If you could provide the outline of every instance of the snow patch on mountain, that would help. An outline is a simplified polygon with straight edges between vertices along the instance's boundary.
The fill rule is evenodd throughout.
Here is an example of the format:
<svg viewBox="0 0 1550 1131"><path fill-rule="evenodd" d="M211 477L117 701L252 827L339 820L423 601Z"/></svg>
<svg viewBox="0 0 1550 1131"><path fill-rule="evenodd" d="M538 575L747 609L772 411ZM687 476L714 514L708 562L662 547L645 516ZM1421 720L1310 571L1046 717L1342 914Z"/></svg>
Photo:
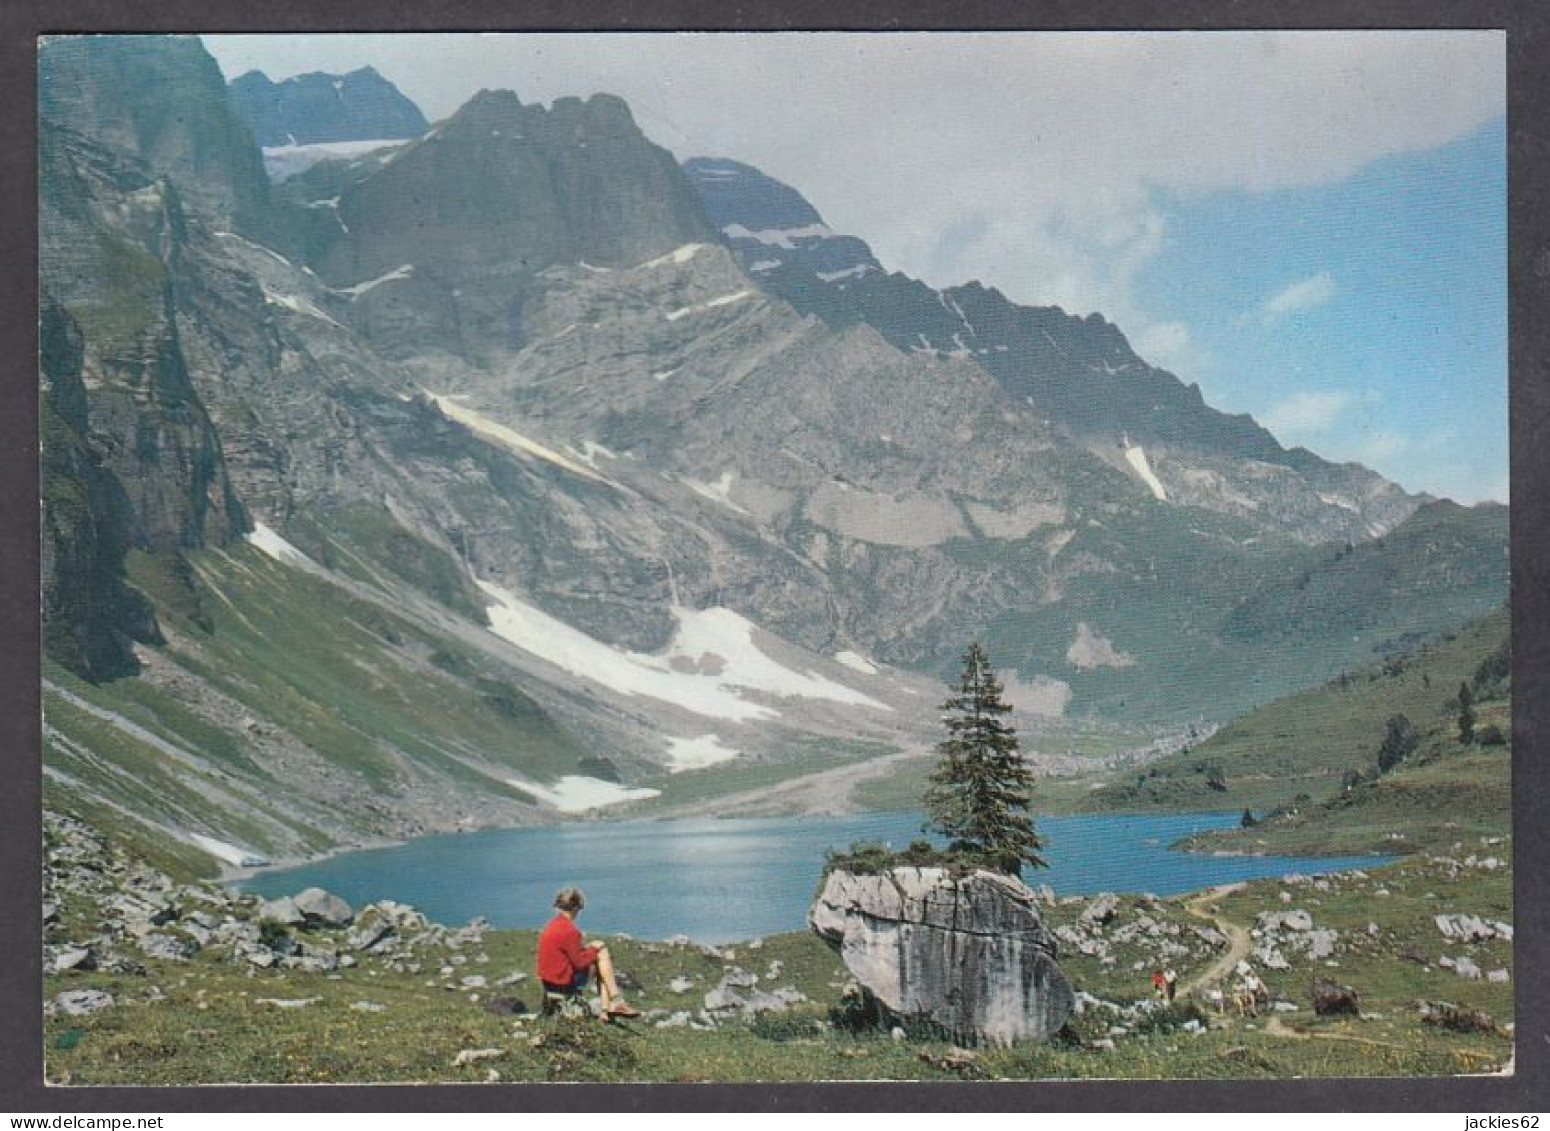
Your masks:
<svg viewBox="0 0 1550 1131"><path fill-rule="evenodd" d="M753 231L738 222L722 228L723 233L732 239L752 239L763 244L794 250L797 240L834 238L835 233L824 224L818 223L789 228L772 228Z"/></svg>
<svg viewBox="0 0 1550 1131"><path fill-rule="evenodd" d="M1167 501L1168 497L1164 486L1151 467L1144 448L1140 445L1130 446L1126 444L1124 451L1126 460L1159 501Z"/></svg>
<svg viewBox="0 0 1550 1131"><path fill-rule="evenodd" d="M668 253L638 265L636 269L641 270L653 269L671 265L681 265L686 264L702 251L706 250L710 246L703 243L690 243L679 247Z"/></svg>
<svg viewBox="0 0 1550 1131"><path fill-rule="evenodd" d="M890 709L859 692L819 676L793 671L764 654L753 640L755 625L731 610L718 607L703 610L673 609L679 627L669 647L659 655L634 653L604 643L525 602L500 586L481 580L478 586L495 602L487 611L492 633L562 669L626 696L646 696L704 716L737 722L780 717L776 709L745 699L740 692L753 691L777 696L817 699L886 710Z"/></svg>
<svg viewBox="0 0 1550 1131"><path fill-rule="evenodd" d="M840 664L867 675L874 675L878 673L878 669L875 664L857 652L845 650L835 653L834 658Z"/></svg>
<svg viewBox="0 0 1550 1131"><path fill-rule="evenodd" d="M669 772L674 773L703 768L730 760L739 756L742 751L722 746L716 734L707 734L693 739L674 737L668 737Z"/></svg>
<svg viewBox="0 0 1550 1131"><path fill-rule="evenodd" d="M701 312L739 302L754 296L756 292L751 289L743 289L736 292L714 298L698 304L680 308L667 312L664 316L667 321L674 322L694 313Z"/></svg>
<svg viewBox="0 0 1550 1131"><path fill-rule="evenodd" d="M733 472L725 470L715 482L710 483L687 477L682 479L683 484L703 497L727 507L737 513L747 515L749 512L731 500L730 491L735 477Z"/></svg>
<svg viewBox="0 0 1550 1131"><path fill-rule="evenodd" d="M255 522L255 529L246 535L246 540L251 544L272 558L283 563L308 567L320 570L320 566L271 528L261 522Z"/></svg>
<svg viewBox="0 0 1550 1131"><path fill-rule="evenodd" d="M237 867L257 867L265 865L270 862L261 855L206 835L189 833L188 838L191 843L217 859Z"/></svg>
<svg viewBox="0 0 1550 1131"><path fill-rule="evenodd" d="M325 322L343 331L344 327L309 300L301 296L272 290L261 285L266 303L278 306L296 313Z"/></svg>
<svg viewBox="0 0 1550 1131"><path fill-rule="evenodd" d="M341 141L267 147L262 150L265 169L271 182L279 183L297 175L321 161L328 159L350 159L377 150L401 147L409 143L406 139L375 139L371 140Z"/></svg>
<svg viewBox="0 0 1550 1131"><path fill-rule="evenodd" d="M648 788L631 788L601 779L580 775L565 775L551 785L545 786L517 778L507 778L507 783L532 795L562 812L573 813L659 796L660 790Z"/></svg>
<svg viewBox="0 0 1550 1131"><path fill-rule="evenodd" d="M346 288L337 288L338 292L357 298L361 295L369 292L384 284L410 278L413 274L414 268L412 264L404 264L376 278Z"/></svg>
<svg viewBox="0 0 1550 1131"><path fill-rule="evenodd" d="M875 270L870 264L862 263L844 269L826 272L820 271L816 273L816 277L825 282L833 282L844 279L863 276Z"/></svg>
<svg viewBox="0 0 1550 1131"><path fill-rule="evenodd" d="M441 395L426 391L427 395L446 416L464 425L476 434L493 441L525 458L534 458L551 463L575 474L604 483L611 482L594 470L522 435L472 409L458 403L459 395Z"/></svg>

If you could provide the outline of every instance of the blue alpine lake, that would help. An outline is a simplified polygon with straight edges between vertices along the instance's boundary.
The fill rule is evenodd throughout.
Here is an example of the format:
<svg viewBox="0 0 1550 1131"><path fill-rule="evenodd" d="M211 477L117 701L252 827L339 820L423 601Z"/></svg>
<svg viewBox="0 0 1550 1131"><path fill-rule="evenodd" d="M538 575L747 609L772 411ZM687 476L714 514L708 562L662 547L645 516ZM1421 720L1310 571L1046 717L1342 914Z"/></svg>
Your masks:
<svg viewBox="0 0 1550 1131"><path fill-rule="evenodd" d="M893 812L845 816L590 822L433 836L386 848L352 852L294 868L265 871L240 883L244 890L275 898L317 885L356 905L387 898L410 904L437 921L455 925L481 915L501 927L539 927L550 917L553 894L567 883L582 887L588 898L584 929L660 939L682 934L704 943L719 943L803 929L827 850L842 850L859 841L880 841L899 848L921 837L922 814ZM1318 857L1228 856L1170 851L1168 846L1190 833L1233 826L1236 813L1156 815L1093 815L1046 817L1037 822L1050 866L1024 875L1034 887L1048 883L1061 896L1113 891L1168 895L1234 881L1377 866L1393 858L1380 856Z"/></svg>

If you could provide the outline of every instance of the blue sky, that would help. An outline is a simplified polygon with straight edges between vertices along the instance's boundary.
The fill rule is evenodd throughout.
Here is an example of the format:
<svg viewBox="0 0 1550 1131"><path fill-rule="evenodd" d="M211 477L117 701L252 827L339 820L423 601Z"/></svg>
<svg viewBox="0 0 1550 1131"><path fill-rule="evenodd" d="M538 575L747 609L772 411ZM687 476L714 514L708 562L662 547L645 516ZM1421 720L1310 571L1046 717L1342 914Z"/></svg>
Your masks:
<svg viewBox="0 0 1550 1131"><path fill-rule="evenodd" d="M1251 413L1286 443L1307 446L1329 458L1357 460L1413 488L1470 500L1505 497L1507 464L1506 139L1503 118L1437 149L1379 160L1350 178L1315 187L1262 192L1223 191L1162 199L1165 233L1160 249L1135 276L1134 292L1161 324L1187 326L1187 342L1166 342L1162 353L1179 373L1200 383L1209 401L1224 410Z"/></svg>
<svg viewBox="0 0 1550 1131"><path fill-rule="evenodd" d="M941 287L979 278L1019 301L1101 313L1121 327L1145 358L1199 384L1217 407L1252 413L1284 439L1332 458L1361 460L1407 487L1468 501L1506 497L1505 36L1494 31L1339 32L767 34L276 35L203 37L229 78L255 67L278 79L310 70L345 71L371 63L434 118L446 117L480 88L510 88L529 103L605 91L625 97L647 135L676 154L737 157L799 188L835 229L866 238L884 263Z"/></svg>

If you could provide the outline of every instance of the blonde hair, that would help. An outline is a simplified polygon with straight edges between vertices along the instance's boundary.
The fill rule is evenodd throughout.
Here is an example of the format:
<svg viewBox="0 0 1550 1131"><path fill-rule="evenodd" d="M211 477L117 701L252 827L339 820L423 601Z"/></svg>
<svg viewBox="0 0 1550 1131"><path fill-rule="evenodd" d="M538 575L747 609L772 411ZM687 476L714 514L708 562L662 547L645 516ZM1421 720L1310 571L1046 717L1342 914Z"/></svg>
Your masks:
<svg viewBox="0 0 1550 1131"><path fill-rule="evenodd" d="M574 913L584 908L585 904L585 896L578 887L568 886L561 889L554 898L554 906L560 909Z"/></svg>

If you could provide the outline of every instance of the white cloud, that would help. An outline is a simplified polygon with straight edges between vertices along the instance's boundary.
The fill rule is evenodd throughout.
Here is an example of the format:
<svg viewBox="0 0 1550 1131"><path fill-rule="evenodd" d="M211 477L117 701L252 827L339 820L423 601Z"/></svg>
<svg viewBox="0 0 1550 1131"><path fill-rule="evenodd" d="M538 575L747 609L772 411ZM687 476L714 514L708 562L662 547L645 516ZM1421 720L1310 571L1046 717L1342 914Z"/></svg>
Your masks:
<svg viewBox="0 0 1550 1131"><path fill-rule="evenodd" d="M1261 309L1267 319L1273 319L1286 314L1319 306L1328 302L1334 297L1336 290L1334 279L1328 272L1322 272L1288 285L1265 302Z"/></svg>
<svg viewBox="0 0 1550 1131"><path fill-rule="evenodd" d="M1278 403L1264 413L1261 422L1275 435L1285 437L1307 436L1323 431L1333 424L1353 403L1353 397L1347 392L1304 391L1296 393Z"/></svg>
<svg viewBox="0 0 1550 1131"><path fill-rule="evenodd" d="M1149 325L1132 341L1136 352L1151 364L1164 368L1176 368L1191 358L1191 336L1188 327L1180 322L1162 322Z"/></svg>
<svg viewBox="0 0 1550 1131"><path fill-rule="evenodd" d="M1401 455L1409 446L1408 438L1397 432L1385 429L1369 433L1356 444L1356 459L1368 467L1381 471L1383 465Z"/></svg>
<svg viewBox="0 0 1550 1131"><path fill-rule="evenodd" d="M277 78L309 70L342 70L372 63L435 118L447 115L481 87L513 87L526 102L607 90L627 98L647 134L682 157L701 154L734 156L802 189L834 228L866 237L886 264L944 286L978 276L1020 301L1057 303L1078 314L1100 310L1126 328L1148 322L1129 290L1137 272L1158 250L1165 229L1158 191L1260 190L1336 182L1382 156L1444 144L1503 114L1505 106L1505 36L1492 31L1346 32L819 34L206 36L228 77L257 66Z"/></svg>

